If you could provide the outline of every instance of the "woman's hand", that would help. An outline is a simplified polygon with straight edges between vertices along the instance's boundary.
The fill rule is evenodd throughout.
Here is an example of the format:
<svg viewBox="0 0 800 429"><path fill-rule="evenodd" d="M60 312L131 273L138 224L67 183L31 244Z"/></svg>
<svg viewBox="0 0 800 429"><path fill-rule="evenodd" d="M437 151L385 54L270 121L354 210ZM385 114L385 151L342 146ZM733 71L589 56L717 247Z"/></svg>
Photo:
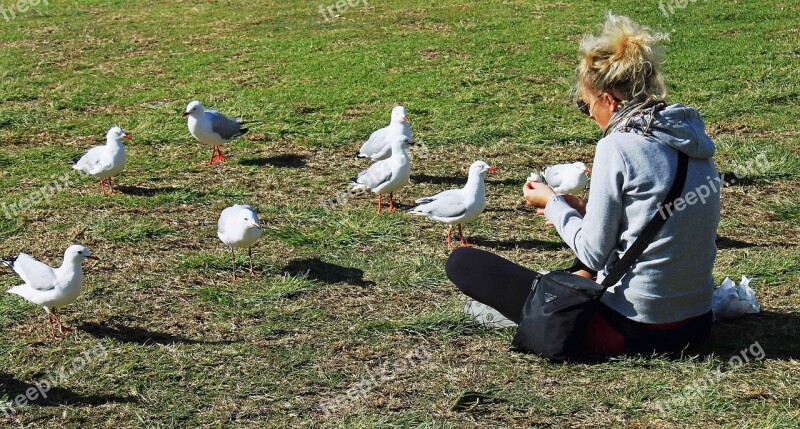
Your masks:
<svg viewBox="0 0 800 429"><path fill-rule="evenodd" d="M529 205L540 208L544 208L546 205L549 198L555 193L550 186L539 182L526 182L523 188L523 197Z"/></svg>
<svg viewBox="0 0 800 429"><path fill-rule="evenodd" d="M569 194L563 194L562 197L569 205L579 212L580 216L585 216L586 206L586 202L580 198L576 196ZM544 216L545 214L545 208L539 208L535 211L537 215ZM545 225L547 226L554 227L554 224L548 220ZM525 189L523 189L523 193L525 193Z"/></svg>

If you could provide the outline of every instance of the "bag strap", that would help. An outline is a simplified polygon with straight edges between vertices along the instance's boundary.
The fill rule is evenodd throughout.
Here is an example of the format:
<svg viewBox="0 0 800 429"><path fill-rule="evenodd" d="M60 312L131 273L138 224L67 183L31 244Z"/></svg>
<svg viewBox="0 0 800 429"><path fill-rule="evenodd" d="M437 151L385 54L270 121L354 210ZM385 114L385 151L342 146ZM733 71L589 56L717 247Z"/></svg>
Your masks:
<svg viewBox="0 0 800 429"><path fill-rule="evenodd" d="M685 183L688 167L688 156L684 153L679 151L677 174L672 186L666 197L662 206L667 208L667 210L660 209L645 227L640 235L631 246L614 266L608 276L606 276L601 284L606 289L616 284L627 272L651 242L654 237L672 214L672 212L669 208L682 193Z"/></svg>

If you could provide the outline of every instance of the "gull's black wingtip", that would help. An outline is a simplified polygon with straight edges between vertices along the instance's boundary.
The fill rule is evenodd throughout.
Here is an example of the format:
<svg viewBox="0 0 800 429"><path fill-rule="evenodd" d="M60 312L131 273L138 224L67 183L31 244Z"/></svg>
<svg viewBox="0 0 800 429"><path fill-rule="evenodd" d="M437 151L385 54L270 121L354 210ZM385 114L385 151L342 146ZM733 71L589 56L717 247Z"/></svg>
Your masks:
<svg viewBox="0 0 800 429"><path fill-rule="evenodd" d="M241 135L247 134L246 133L250 130L247 128L242 128L239 130L240 134Z"/></svg>
<svg viewBox="0 0 800 429"><path fill-rule="evenodd" d="M19 256L14 256L16 257L11 257L7 259L0 259L0 264L4 265L13 270L14 266L15 263L18 257Z"/></svg>

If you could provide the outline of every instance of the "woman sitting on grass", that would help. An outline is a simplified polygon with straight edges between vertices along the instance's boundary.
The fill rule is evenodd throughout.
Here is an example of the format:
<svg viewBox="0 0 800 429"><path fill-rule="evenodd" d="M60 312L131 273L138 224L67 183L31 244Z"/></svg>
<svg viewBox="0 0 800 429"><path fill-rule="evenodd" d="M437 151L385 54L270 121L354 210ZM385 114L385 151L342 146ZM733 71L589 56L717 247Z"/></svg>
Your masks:
<svg viewBox="0 0 800 429"><path fill-rule="evenodd" d="M573 196L557 195L547 184L526 182L522 194L529 204L539 209L578 257L570 271L601 281L631 245L661 206L676 176L679 150L689 156L688 171L682 195L692 190L712 186L713 192L703 199L671 208L672 215L620 282L605 291L598 311L591 317L584 341L586 353L607 355L677 351L703 343L709 335L712 321L711 300L714 284L712 268L716 253L715 242L719 217L718 175L713 162L714 147L696 110L679 104L665 105L667 90L660 70L664 49L661 43L667 36L640 26L626 17L609 14L600 35L586 35L580 45L575 97L578 107L604 131L595 153L588 203ZM518 322L536 273L491 253L471 248L459 248L451 254L446 267L448 276L466 295L494 308L514 322Z"/></svg>

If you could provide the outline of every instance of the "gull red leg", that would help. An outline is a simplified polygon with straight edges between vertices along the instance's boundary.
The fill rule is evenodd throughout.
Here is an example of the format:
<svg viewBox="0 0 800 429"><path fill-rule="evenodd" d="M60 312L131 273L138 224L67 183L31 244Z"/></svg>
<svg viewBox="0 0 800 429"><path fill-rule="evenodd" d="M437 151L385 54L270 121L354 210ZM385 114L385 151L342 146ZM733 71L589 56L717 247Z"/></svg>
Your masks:
<svg viewBox="0 0 800 429"><path fill-rule="evenodd" d="M217 152L217 156L215 159L216 162L221 162L225 160L224 154L222 152L220 147L218 145L216 148Z"/></svg>
<svg viewBox="0 0 800 429"><path fill-rule="evenodd" d="M72 328L65 327L62 323L59 316L55 311L56 310L52 310L54 316L59 326L59 329L62 334L64 334L73 330Z"/></svg>
<svg viewBox="0 0 800 429"><path fill-rule="evenodd" d="M55 332L55 328L54 328L52 319L52 315L49 311L47 314L48 322L50 327L51 335L52 338L56 338L57 336Z"/></svg>
<svg viewBox="0 0 800 429"><path fill-rule="evenodd" d="M106 194L105 185L105 179L101 179L100 181L102 193L104 195Z"/></svg>
<svg viewBox="0 0 800 429"><path fill-rule="evenodd" d="M255 276L255 273L253 267L252 253L252 249L250 246L248 249L248 252L250 267L249 275L251 276Z"/></svg>
<svg viewBox="0 0 800 429"><path fill-rule="evenodd" d="M393 192L390 192L389 199L389 208L390 212L394 212L395 210L393 199Z"/></svg>
<svg viewBox="0 0 800 429"><path fill-rule="evenodd" d="M113 185L113 181L111 177L110 177L106 180L108 180L109 190L110 188L109 195L113 195L114 194Z"/></svg>
<svg viewBox="0 0 800 429"><path fill-rule="evenodd" d="M448 228L447 233L447 243L448 249L452 250L451 239L452 226L451 224Z"/></svg>
<svg viewBox="0 0 800 429"><path fill-rule="evenodd" d="M236 281L236 276L235 257L235 253L232 247L231 246L232 265L232 269L233 275L232 280L235 281Z"/></svg>
<svg viewBox="0 0 800 429"><path fill-rule="evenodd" d="M217 147L216 146L212 148L211 156L209 161L207 165L213 165L214 163L216 152Z"/></svg>
<svg viewBox="0 0 800 429"><path fill-rule="evenodd" d="M473 246L467 242L464 238L462 232L462 225L460 224L458 224L458 230L460 239L463 246L468 247Z"/></svg>
<svg viewBox="0 0 800 429"><path fill-rule="evenodd" d="M378 208L377 212L380 213L382 212L382 194L379 193L378 196Z"/></svg>

